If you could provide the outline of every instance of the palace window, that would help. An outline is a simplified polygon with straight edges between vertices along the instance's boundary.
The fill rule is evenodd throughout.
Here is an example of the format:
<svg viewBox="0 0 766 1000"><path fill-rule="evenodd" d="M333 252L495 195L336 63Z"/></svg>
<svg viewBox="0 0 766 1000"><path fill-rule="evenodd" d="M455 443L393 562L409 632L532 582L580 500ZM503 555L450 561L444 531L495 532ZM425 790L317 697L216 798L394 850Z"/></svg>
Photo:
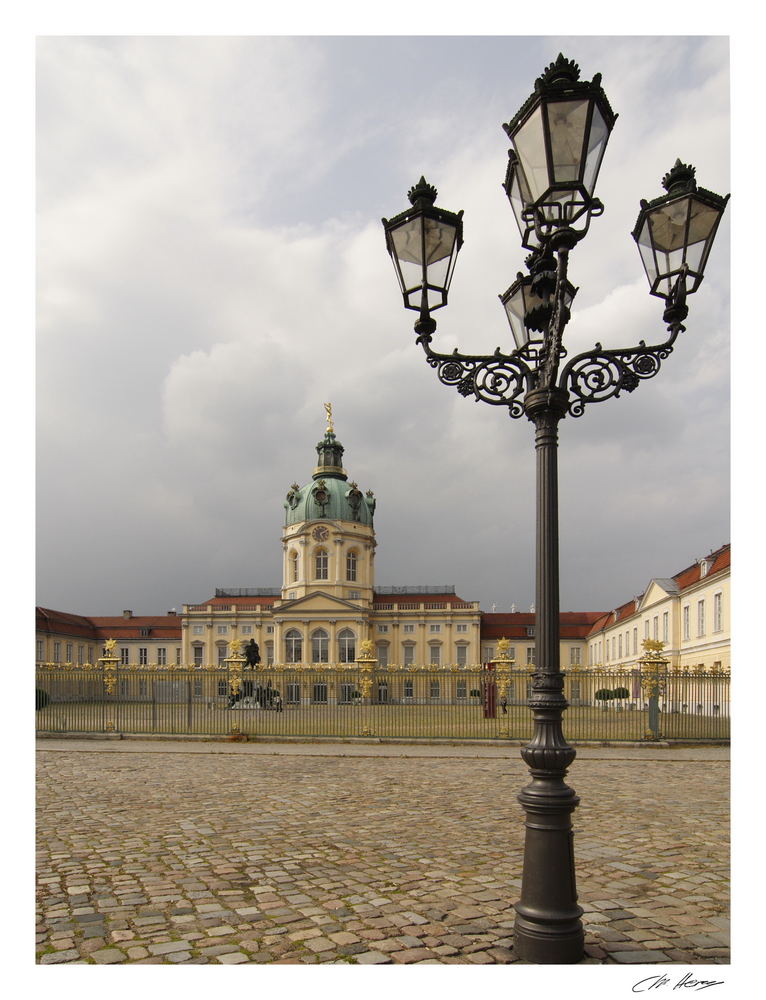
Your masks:
<svg viewBox="0 0 766 1000"><path fill-rule="evenodd" d="M66 643L66 662L71 664L72 658L72 652L73 648L72 643Z"/></svg>
<svg viewBox="0 0 766 1000"><path fill-rule="evenodd" d="M414 656L415 646L411 643L405 643L403 646L403 665L412 665L414 662Z"/></svg>
<svg viewBox="0 0 766 1000"><path fill-rule="evenodd" d="M440 698L440 683L439 679L431 678L429 686L429 694L430 698L435 699Z"/></svg>
<svg viewBox="0 0 766 1000"><path fill-rule="evenodd" d="M139 665L146 665L148 662L148 651L146 647L139 647Z"/></svg>
<svg viewBox="0 0 766 1000"><path fill-rule="evenodd" d="M441 649L440 645L431 645L430 648L430 664L436 666L440 665L441 661Z"/></svg>
<svg viewBox="0 0 766 1000"><path fill-rule="evenodd" d="M203 634L203 626L198 624L196 624L192 626L192 633L195 634Z"/></svg>
<svg viewBox="0 0 766 1000"><path fill-rule="evenodd" d="M579 647L570 647L570 666L579 666L581 662L581 651Z"/></svg>
<svg viewBox="0 0 766 1000"><path fill-rule="evenodd" d="M226 635L228 632L228 626L226 625L218 625L217 628L217 634L222 635Z"/></svg>
<svg viewBox="0 0 766 1000"><path fill-rule="evenodd" d="M387 642L377 644L376 653L379 667L388 667L389 647Z"/></svg>
<svg viewBox="0 0 766 1000"><path fill-rule="evenodd" d="M228 651L228 645L223 643L217 646L217 658L219 666L223 666L225 663Z"/></svg>
<svg viewBox="0 0 766 1000"><path fill-rule="evenodd" d="M157 662L160 667L166 665L166 648L157 648Z"/></svg>
<svg viewBox="0 0 766 1000"><path fill-rule="evenodd" d="M302 662L302 634L296 629L289 629L285 635L286 663L295 663Z"/></svg>
<svg viewBox="0 0 766 1000"><path fill-rule="evenodd" d="M697 636L701 637L705 635L705 600L700 600L697 604Z"/></svg>
<svg viewBox="0 0 766 1000"><path fill-rule="evenodd" d="M652 621L653 629L653 640L659 640L659 635L658 616L654 616Z"/></svg>
<svg viewBox="0 0 766 1000"><path fill-rule="evenodd" d="M467 624L457 624L456 627L456 632L461 633L465 633L469 630Z"/></svg>
<svg viewBox="0 0 766 1000"><path fill-rule="evenodd" d="M405 678L404 684L403 697L406 699L413 699L413 680L410 678Z"/></svg>
<svg viewBox="0 0 766 1000"><path fill-rule="evenodd" d="M243 625L239 628L242 634L251 635L253 630L251 625Z"/></svg>
<svg viewBox="0 0 766 1000"><path fill-rule="evenodd" d="M286 700L287 704L300 704L300 683L291 682L286 685Z"/></svg>
<svg viewBox="0 0 766 1000"><path fill-rule="evenodd" d="M638 628L634 626L633 633L633 654L637 656L638 648Z"/></svg>
<svg viewBox="0 0 766 1000"><path fill-rule="evenodd" d="M318 549L315 553L315 578L319 580L324 580L328 579L328 552L324 549Z"/></svg>
<svg viewBox="0 0 766 1000"><path fill-rule="evenodd" d="M312 702L316 704L327 704L328 699L327 684L324 682L320 682L313 685L312 694Z"/></svg>
<svg viewBox="0 0 766 1000"><path fill-rule="evenodd" d="M713 632L719 632L723 630L723 618L722 593L716 593L713 597Z"/></svg>
<svg viewBox="0 0 766 1000"><path fill-rule="evenodd" d="M192 649L193 655L193 662L195 666L202 666L203 662L203 646L199 645L195 645Z"/></svg>
<svg viewBox="0 0 766 1000"><path fill-rule="evenodd" d="M181 659L182 651L180 647L176 647L175 658L175 662L178 666L179 665L181 664Z"/></svg>
<svg viewBox="0 0 766 1000"><path fill-rule="evenodd" d="M662 641L667 644L669 641L669 612L663 612L662 625Z"/></svg>
<svg viewBox="0 0 766 1000"><path fill-rule="evenodd" d="M84 656L85 649L83 645L78 645L78 665L82 665L85 661Z"/></svg>
<svg viewBox="0 0 766 1000"><path fill-rule="evenodd" d="M414 624L403 624L402 629L403 633L410 634L414 633Z"/></svg>
<svg viewBox="0 0 766 1000"><path fill-rule="evenodd" d="M344 629L338 633L338 660L342 663L350 663L355 661L355 634L349 629Z"/></svg>
<svg viewBox="0 0 766 1000"><path fill-rule="evenodd" d="M535 665L535 647L531 646L526 648L526 661L527 665Z"/></svg>
<svg viewBox="0 0 766 1000"><path fill-rule="evenodd" d="M346 577L347 581L357 581L357 556L356 552L352 550L347 553L346 562Z"/></svg>
<svg viewBox="0 0 766 1000"><path fill-rule="evenodd" d="M36 642L36 657L38 662L42 662L44 653L44 645L43 640L39 639Z"/></svg>
<svg viewBox="0 0 766 1000"><path fill-rule="evenodd" d="M389 630L389 625L387 624L379 624L377 627L377 631L380 633L387 633Z"/></svg>
<svg viewBox="0 0 766 1000"><path fill-rule="evenodd" d="M441 625L439 624L430 624L429 629L430 633L439 633L441 630Z"/></svg>
<svg viewBox="0 0 766 1000"><path fill-rule="evenodd" d="M467 646L462 644L456 646L457 662L456 660L458 666L465 666L467 659Z"/></svg>
<svg viewBox="0 0 766 1000"><path fill-rule="evenodd" d="M467 682L465 678L459 678L456 683L456 699L466 699L467 695Z"/></svg>
<svg viewBox="0 0 766 1000"><path fill-rule="evenodd" d="M329 638L328 634L325 630L320 628L314 631L311 636L312 652L312 663L325 663L329 662Z"/></svg>
<svg viewBox="0 0 766 1000"><path fill-rule="evenodd" d="M60 641L54 641L53 646L53 662L56 663L60 662L61 656L61 645Z"/></svg>
<svg viewBox="0 0 766 1000"><path fill-rule="evenodd" d="M682 618L683 640L690 640L690 609L689 605L685 605L682 610Z"/></svg>
<svg viewBox="0 0 766 1000"><path fill-rule="evenodd" d="M290 554L290 578L292 582L298 582L298 563L299 557L297 552L293 551Z"/></svg>
<svg viewBox="0 0 766 1000"><path fill-rule="evenodd" d="M130 653L130 649L127 647L120 647L120 659L121 665L128 665L130 661L129 659Z"/></svg>

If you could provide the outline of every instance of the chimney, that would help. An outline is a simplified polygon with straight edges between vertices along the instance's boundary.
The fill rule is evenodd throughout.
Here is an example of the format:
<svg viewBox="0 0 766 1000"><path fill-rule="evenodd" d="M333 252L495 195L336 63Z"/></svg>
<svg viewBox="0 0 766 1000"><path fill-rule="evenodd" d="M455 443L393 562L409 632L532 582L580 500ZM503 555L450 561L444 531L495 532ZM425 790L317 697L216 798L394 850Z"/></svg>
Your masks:
<svg viewBox="0 0 766 1000"><path fill-rule="evenodd" d="M123 610L123 618L128 619L132 618L133 613L132 610Z"/></svg>
<svg viewBox="0 0 766 1000"><path fill-rule="evenodd" d="M169 616L173 616L177 615L177 611L175 608L168 611L167 610L167 615Z"/></svg>

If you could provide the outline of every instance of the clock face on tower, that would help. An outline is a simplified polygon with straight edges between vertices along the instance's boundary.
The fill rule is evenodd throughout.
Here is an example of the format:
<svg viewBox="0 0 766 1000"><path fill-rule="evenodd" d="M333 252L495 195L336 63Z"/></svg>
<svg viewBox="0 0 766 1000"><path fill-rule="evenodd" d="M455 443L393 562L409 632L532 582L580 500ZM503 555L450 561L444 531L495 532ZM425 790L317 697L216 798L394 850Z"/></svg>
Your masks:
<svg viewBox="0 0 766 1000"><path fill-rule="evenodd" d="M312 536L318 541L322 541L326 540L329 535L328 527L324 526L318 526L313 529Z"/></svg>

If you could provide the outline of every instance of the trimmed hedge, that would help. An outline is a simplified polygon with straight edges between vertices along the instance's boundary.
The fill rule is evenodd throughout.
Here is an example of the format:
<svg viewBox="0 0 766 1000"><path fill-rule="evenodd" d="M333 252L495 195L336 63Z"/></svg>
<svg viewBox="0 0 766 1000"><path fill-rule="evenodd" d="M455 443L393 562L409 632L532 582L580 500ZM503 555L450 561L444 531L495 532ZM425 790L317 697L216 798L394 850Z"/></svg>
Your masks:
<svg viewBox="0 0 766 1000"><path fill-rule="evenodd" d="M46 691L38 688L36 691L36 710L39 710L45 708L49 702L49 697Z"/></svg>

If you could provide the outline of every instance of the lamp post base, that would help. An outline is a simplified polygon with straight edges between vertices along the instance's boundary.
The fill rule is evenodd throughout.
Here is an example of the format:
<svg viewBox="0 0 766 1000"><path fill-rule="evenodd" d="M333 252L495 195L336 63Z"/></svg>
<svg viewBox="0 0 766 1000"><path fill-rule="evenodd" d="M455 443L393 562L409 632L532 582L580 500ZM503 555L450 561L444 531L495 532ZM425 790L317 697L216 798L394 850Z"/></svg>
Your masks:
<svg viewBox="0 0 766 1000"><path fill-rule="evenodd" d="M540 964L569 964L578 962L584 957L584 932L580 918L583 912L577 901L571 815L579 802L574 790L565 784L560 775L549 774L542 776L538 773L518 797L526 812L526 831L522 899L515 906L517 914L514 929L514 951L522 961Z"/></svg>

